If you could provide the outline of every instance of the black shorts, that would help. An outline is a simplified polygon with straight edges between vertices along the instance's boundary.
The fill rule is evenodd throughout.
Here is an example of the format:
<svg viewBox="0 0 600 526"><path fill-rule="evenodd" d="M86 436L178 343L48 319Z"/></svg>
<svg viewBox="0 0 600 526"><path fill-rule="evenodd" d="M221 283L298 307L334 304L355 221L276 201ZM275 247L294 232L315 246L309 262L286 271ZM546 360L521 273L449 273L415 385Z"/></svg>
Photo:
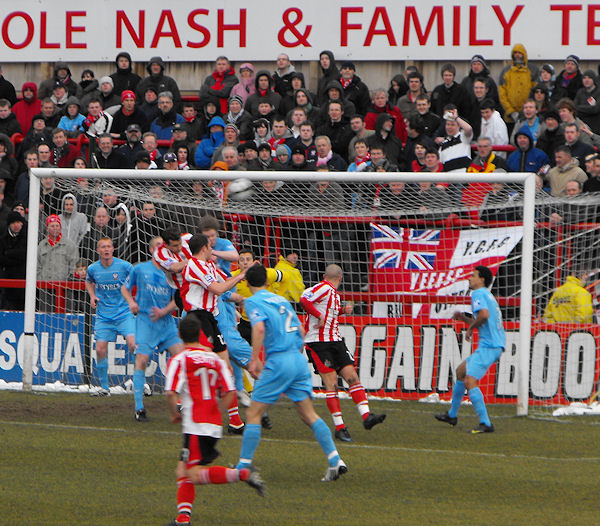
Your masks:
<svg viewBox="0 0 600 526"><path fill-rule="evenodd" d="M219 439L213 437L188 434L183 434L183 443L179 458L181 461L185 462L188 468L200 465L210 465L214 460L220 456L220 452L215 447Z"/></svg>
<svg viewBox="0 0 600 526"><path fill-rule="evenodd" d="M203 330L205 334L213 342L213 349L215 353L221 353L227 350L227 348L223 337L218 327L217 321L211 312L204 310L193 310L189 311L188 315L193 313L194 315L198 316L202 323Z"/></svg>
<svg viewBox="0 0 600 526"><path fill-rule="evenodd" d="M321 373L338 372L345 367L349 365L354 366L354 359L350 354L343 340L335 342L313 342L304 344L307 350L308 359L312 364L316 373Z"/></svg>
<svg viewBox="0 0 600 526"><path fill-rule="evenodd" d="M251 338L252 330L251 325L249 321L242 318L239 322L238 325L238 330L241 336L251 345Z"/></svg>

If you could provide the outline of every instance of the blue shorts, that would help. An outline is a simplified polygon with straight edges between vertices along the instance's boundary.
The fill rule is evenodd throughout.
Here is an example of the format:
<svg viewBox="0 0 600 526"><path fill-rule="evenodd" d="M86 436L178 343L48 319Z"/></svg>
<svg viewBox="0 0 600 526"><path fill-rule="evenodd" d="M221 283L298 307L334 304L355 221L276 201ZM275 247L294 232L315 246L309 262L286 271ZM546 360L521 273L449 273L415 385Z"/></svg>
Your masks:
<svg viewBox="0 0 600 526"><path fill-rule="evenodd" d="M107 320L95 317L94 333L96 341L102 341L111 342L116 341L118 335L122 335L124 337L135 334L135 320L132 314L130 314L119 319L113 320Z"/></svg>
<svg viewBox="0 0 600 526"><path fill-rule="evenodd" d="M240 334L237 328L228 328L224 330L221 327L221 331L226 344L230 359L238 365L243 368L247 366L251 358L252 351L249 344Z"/></svg>
<svg viewBox="0 0 600 526"><path fill-rule="evenodd" d="M252 392L251 399L262 403L271 404L277 401L281 394L286 394L293 402L298 402L313 396L313 390L311 374L306 357L299 352L277 352L268 355L262 374L256 382Z"/></svg>
<svg viewBox="0 0 600 526"><path fill-rule="evenodd" d="M496 362L499 358L504 349L500 347L493 348L487 347L478 347L473 354L466 358L466 374L480 380L485 374L492 364Z"/></svg>
<svg viewBox="0 0 600 526"><path fill-rule="evenodd" d="M178 343L183 343L178 334L177 324L175 318L169 314L155 322L151 320L150 316L144 313L139 313L136 317L136 349L135 354L140 353L148 355L152 355L155 350L161 351L165 350Z"/></svg>

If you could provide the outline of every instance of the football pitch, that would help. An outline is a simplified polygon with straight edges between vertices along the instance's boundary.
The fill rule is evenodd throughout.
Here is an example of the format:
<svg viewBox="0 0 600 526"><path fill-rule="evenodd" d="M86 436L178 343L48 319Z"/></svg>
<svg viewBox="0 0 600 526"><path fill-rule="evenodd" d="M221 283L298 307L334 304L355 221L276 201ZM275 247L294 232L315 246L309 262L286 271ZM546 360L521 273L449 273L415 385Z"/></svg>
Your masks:
<svg viewBox="0 0 600 526"><path fill-rule="evenodd" d="M217 525L430 525L449 524L504 525L597 524L600 496L600 417L569 417L563 420L516 418L514 406L490 406L489 411L497 432L483 435L469 434L477 422L472 407L463 407L456 428L434 421L433 413L447 410L447 406L409 402L371 401L372 411L388 413L385 423L365 432L352 401L342 401L345 420L355 442L337 446L350 471L334 483L320 483L327 463L310 430L298 420L293 404L282 399L269 411L275 427L265 431L254 462L268 485L265 499L245 484L197 486L192 524ZM1 525L25 524L106 526L119 525L161 526L175 517L175 466L180 446L180 428L168 420L165 396L154 396L145 400L150 420L147 424L134 421L131 395L97 399L83 395L0 392L0 435L2 454L0 475ZM229 465L237 461L242 438L227 436L217 445L222 454L215 464ZM323 400L315 400L317 410L331 428L331 421Z"/></svg>

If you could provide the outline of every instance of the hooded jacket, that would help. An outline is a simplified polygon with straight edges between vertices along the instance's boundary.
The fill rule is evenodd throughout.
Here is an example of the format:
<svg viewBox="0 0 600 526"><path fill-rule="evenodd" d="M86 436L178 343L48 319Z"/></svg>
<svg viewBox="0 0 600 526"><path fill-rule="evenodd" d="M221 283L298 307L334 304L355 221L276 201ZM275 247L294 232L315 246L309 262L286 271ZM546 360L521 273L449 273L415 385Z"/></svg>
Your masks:
<svg viewBox="0 0 600 526"><path fill-rule="evenodd" d="M518 112L522 109L523 104L529 96L530 91L536 82L537 72L528 65L527 53L525 47L521 44L516 44L511 51L512 64L504 68L499 77L500 82L498 88L500 101L505 111L505 119L509 122L513 122L511 114ZM523 63L519 64L514 61L514 56L515 52L520 52L524 55Z"/></svg>
<svg viewBox="0 0 600 526"><path fill-rule="evenodd" d="M529 147L524 151L518 148L511 154L507 160L507 164L511 172L530 172L537 173L543 165L550 163L550 160L544 151L534 147L534 142L533 137L528 127L524 126L515 135L515 143L517 143L518 136L522 135L527 137L529 141Z"/></svg>
<svg viewBox="0 0 600 526"><path fill-rule="evenodd" d="M54 84L58 81L62 82L66 88L69 96L74 96L80 99L82 95L82 88L72 79L72 75L69 67L67 63L58 61L60 62L55 62L54 73L52 77L43 81L39 87L38 96L41 100L52 95ZM67 77L61 80L58 76L58 71L64 68L67 72Z"/></svg>
<svg viewBox="0 0 600 526"><path fill-rule="evenodd" d="M299 88L294 92L293 99L293 103L290 109L286 115L286 121L291 124L291 120L292 112L295 107L303 107L307 115L307 120L314 124L316 127L320 118L320 110L318 106L314 106L314 100L312 95L307 88ZM306 105L302 106L296 104L296 97L299 92L304 93L308 101Z"/></svg>
<svg viewBox="0 0 600 526"><path fill-rule="evenodd" d="M37 96L37 85L33 82L25 82L22 86L22 92L28 88L33 90L34 95L32 99L30 100L23 99L19 101L12 107L12 111L15 115L20 125L23 134L26 134L32 125L32 120L33 116L41 112L41 101Z"/></svg>
<svg viewBox="0 0 600 526"><path fill-rule="evenodd" d="M110 75L113 81L114 86L113 91L116 95L120 96L123 91L128 90L135 92L137 87L141 81L141 77L132 71L132 62L130 54L127 52L121 51L115 58L116 71ZM127 58L129 62L128 68L123 69L119 69L118 60L122 57Z"/></svg>
<svg viewBox="0 0 600 526"><path fill-rule="evenodd" d="M378 146L382 147L386 157L386 159L402 168L405 166L405 160L403 152L402 144L398 138L394 135L393 130L384 138L382 135L383 125L387 120L392 119L394 122L394 117L386 113L378 114L375 124L375 133L369 136L366 140L369 147Z"/></svg>
<svg viewBox="0 0 600 526"><path fill-rule="evenodd" d="M583 283L576 276L568 276L565 283L556 290L551 297L544 313L544 318L547 323L592 323L593 309L592 296L585 288Z"/></svg>
<svg viewBox="0 0 600 526"><path fill-rule="evenodd" d="M296 73L294 66L290 64L287 71L284 75L281 75L277 68L274 72L272 76L274 83L274 90L278 93L283 97L292 93L293 93L293 89L291 85L291 80Z"/></svg>
<svg viewBox="0 0 600 526"><path fill-rule="evenodd" d="M336 89L339 93L339 98L336 100L342 103L343 115L345 119L349 120L357 111L356 107L353 102L346 100L345 92L339 80L332 80L326 85L327 100L321 108L319 116L320 122L326 122L328 119L328 107L329 103L332 99L329 98L329 89Z"/></svg>
<svg viewBox="0 0 600 526"><path fill-rule="evenodd" d="M302 276L299 270L290 263L280 254L279 260L274 270L282 271L283 277L281 281L272 285L271 288L273 292L283 297L292 302L298 302L305 287Z"/></svg>
<svg viewBox="0 0 600 526"><path fill-rule="evenodd" d="M395 124L394 128L396 136L403 144L407 138L406 124L405 126L404 117L399 109L388 102L381 108L374 105L373 103L370 105L364 120L365 122L365 128L369 130L375 130L376 121L379 115L383 113L391 115L395 120Z"/></svg>
<svg viewBox="0 0 600 526"><path fill-rule="evenodd" d="M261 70L256 73L255 80L255 92L247 98L244 106L245 110L250 112L255 118L259 117L258 107L261 102L268 102L277 112L281 101L281 95L273 90L274 83L272 78L267 70ZM259 91L259 79L266 76L269 81L269 87L264 94Z"/></svg>
<svg viewBox="0 0 600 526"><path fill-rule="evenodd" d="M228 100L232 89L239 81L233 68L229 67L221 76L216 70L205 78L199 93L200 100L203 100L206 96L211 95L218 98L220 105L219 109L222 114L226 113L228 109Z"/></svg>
<svg viewBox="0 0 600 526"><path fill-rule="evenodd" d="M390 86L388 90L388 95L390 104L396 105L399 98L403 96L408 92L409 88L405 78L402 74L397 74L392 78L390 82ZM394 90L393 83L394 81L399 87L398 91Z"/></svg>
<svg viewBox="0 0 600 526"><path fill-rule="evenodd" d="M330 64L328 68L324 70L319 61L319 66L322 72L322 76L318 78L317 93L317 103L321 106L326 103L328 99L327 92L327 86L331 80L340 80L341 74L337 67L335 58L332 52L328 50L323 50L319 55L319 57L324 54L328 56L330 60Z"/></svg>
<svg viewBox="0 0 600 526"><path fill-rule="evenodd" d="M6 134L10 137L17 133L22 133L22 130L18 120L15 114L11 111L5 119L0 119L0 133Z"/></svg>
<svg viewBox="0 0 600 526"><path fill-rule="evenodd" d="M244 104L249 95L255 93L255 70L254 66L250 63L242 63L239 68L240 73L239 82L233 86L230 93L230 97L234 95L239 95L242 99L242 101ZM241 74L241 69L249 69L252 73L250 77L246 79Z"/></svg>
<svg viewBox="0 0 600 526"><path fill-rule="evenodd" d="M461 84L469 94L473 94L473 84L476 79L485 79L488 88L488 92L485 98L490 98L497 103L500 102L497 84L491 76L490 71L485 63L483 63L483 70L479 74L475 74L470 68L468 75L461 80Z"/></svg>
<svg viewBox="0 0 600 526"><path fill-rule="evenodd" d="M354 75L351 80L350 84L343 88L343 92L346 101L354 104L356 112L361 115L365 115L365 114L370 103L370 96L368 87L361 79L358 75ZM346 116L350 118L351 114Z"/></svg>
<svg viewBox="0 0 600 526"><path fill-rule="evenodd" d="M208 136L201 141L196 149L194 157L194 164L199 169L209 169L212 157L215 151L224 141L224 135L225 121L219 116L217 116L212 118L208 124ZM222 126L223 130L214 132L210 131L210 128L215 125Z"/></svg>
<svg viewBox="0 0 600 526"><path fill-rule="evenodd" d="M141 80L137 86L136 93L136 101L144 101L144 94L147 88L152 87L158 95L162 92L167 91L171 92L173 96L173 101L176 108L181 100L181 95L176 80L164 74L165 64L160 56L155 56L150 59L146 67L148 74L148 76ZM160 64L161 69L158 74L151 74L151 65L154 63Z"/></svg>
<svg viewBox="0 0 600 526"><path fill-rule="evenodd" d="M65 115L62 116L56 127L65 130L68 137L77 137L80 133L80 128L85 118L85 116L81 114L81 105L76 97L69 97L65 107ZM78 108L78 112L74 118L71 118L68 114L68 107L75 104Z"/></svg>
<svg viewBox="0 0 600 526"><path fill-rule="evenodd" d="M72 193L68 193L63 196L61 208L63 210L59 216L61 220L61 229L62 235L67 237L77 246L79 246L89 227L88 221L86 215L78 211L78 204L76 196ZM74 204L74 211L70 214L65 214L65 202L68 198L72 199Z"/></svg>

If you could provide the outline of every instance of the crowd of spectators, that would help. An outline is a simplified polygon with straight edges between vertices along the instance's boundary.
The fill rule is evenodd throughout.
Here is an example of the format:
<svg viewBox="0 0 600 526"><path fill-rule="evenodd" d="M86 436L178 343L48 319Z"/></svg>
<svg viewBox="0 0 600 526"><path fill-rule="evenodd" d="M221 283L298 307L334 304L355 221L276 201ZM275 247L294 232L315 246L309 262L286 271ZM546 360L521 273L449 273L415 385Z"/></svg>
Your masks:
<svg viewBox="0 0 600 526"><path fill-rule="evenodd" d="M38 86L28 81L22 85L20 99L11 82L0 75L0 251L8 232L11 241L20 236L14 210L26 209L29 192L29 167L44 167L169 169L385 172L536 172L539 176L540 192L557 197L568 196L567 187L577 184L578 194L600 190L600 161L596 152L600 142L600 85L594 70L581 71L578 56L568 55L559 73L550 63L538 69L529 64L525 47L517 43L512 50L510 64L494 80L482 54L473 55L468 74L461 80L451 62L440 67L440 84L427 91L422 74L413 65L391 79L389 87L368 86L351 60L338 63L330 50L319 54L320 75L316 86L306 86L304 75L296 70L285 52L278 55L272 71L257 70L247 61L236 70L225 56L216 58L214 71L201 82L197 101L183 100L176 78L165 75L166 65L160 56L149 59L143 79L132 71L132 57L124 51L117 55L113 74L96 79L92 70L85 68L78 83L72 76L68 63L56 62L53 75ZM42 227L51 216L57 216L65 237L75 245L81 260L94 260L95 241L106 234L114 240L118 255L131 259L163 226L166 219L151 200L119 208L115 196L103 195L103 203L96 202L86 190L87 178L78 182L80 193L65 193L49 178L42 181ZM466 185L381 185L364 195L332 185L312 191L314 203L327 212L341 200L367 209L404 204L417 197L424 213L431 207L458 207L465 203ZM185 190L212 204L209 211L216 211L227 192L223 187L194 184ZM515 197L496 184L478 202L507 204ZM280 184L263 183L254 198L274 199L282 193ZM573 216L554 209L554 222ZM2 263L4 276L10 275L10 263ZM153 195L159 195L166 189L157 185ZM486 212L481 219L499 219ZM344 239L340 251L349 249Z"/></svg>

